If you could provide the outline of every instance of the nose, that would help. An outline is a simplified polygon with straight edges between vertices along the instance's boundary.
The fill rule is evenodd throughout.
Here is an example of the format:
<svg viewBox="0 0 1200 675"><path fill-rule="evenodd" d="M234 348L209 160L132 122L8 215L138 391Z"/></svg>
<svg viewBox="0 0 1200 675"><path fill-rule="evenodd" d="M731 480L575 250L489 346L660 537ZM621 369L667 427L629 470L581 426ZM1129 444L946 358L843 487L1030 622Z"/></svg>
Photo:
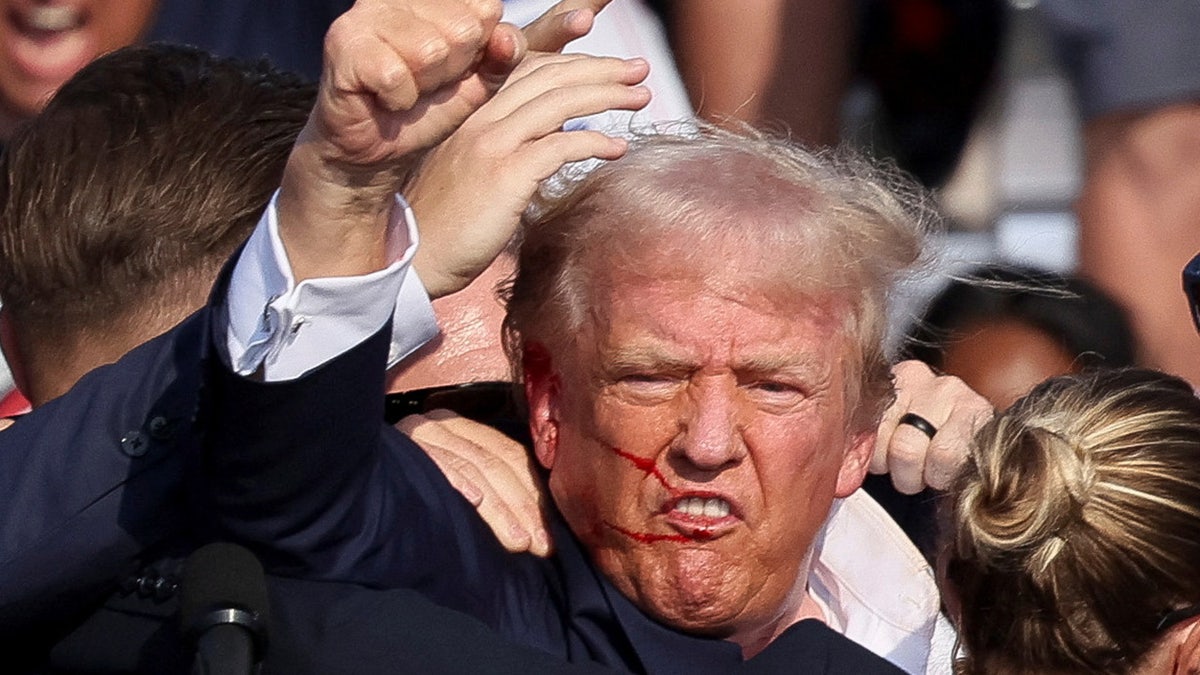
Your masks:
<svg viewBox="0 0 1200 675"><path fill-rule="evenodd" d="M737 464L745 457L746 449L738 417L737 386L719 381L694 381L688 385L687 402L681 415L680 430L673 447L675 456L684 459L695 468L705 471L717 471Z"/></svg>

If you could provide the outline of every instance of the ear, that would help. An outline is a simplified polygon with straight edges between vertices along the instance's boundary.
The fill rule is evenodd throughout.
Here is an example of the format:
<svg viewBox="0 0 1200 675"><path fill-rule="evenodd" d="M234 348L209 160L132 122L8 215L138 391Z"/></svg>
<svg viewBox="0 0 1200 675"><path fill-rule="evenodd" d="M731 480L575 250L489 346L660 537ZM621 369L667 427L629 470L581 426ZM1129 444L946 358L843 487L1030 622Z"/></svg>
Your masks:
<svg viewBox="0 0 1200 675"><path fill-rule="evenodd" d="M1200 673L1200 620L1193 620L1178 628L1180 634L1174 635L1176 631L1172 630L1170 639L1179 641L1175 653L1175 661L1172 672L1181 675L1187 674Z"/></svg>
<svg viewBox="0 0 1200 675"><path fill-rule="evenodd" d="M19 343L15 328L12 324L11 315L0 306L0 349L9 367L18 390L28 392L27 376L24 366Z"/></svg>
<svg viewBox="0 0 1200 675"><path fill-rule="evenodd" d="M549 351L541 343L532 343L525 346L522 359L524 388L530 416L529 422L536 456L543 468L552 469L556 458L560 413L561 379L555 368Z"/></svg>
<svg viewBox="0 0 1200 675"><path fill-rule="evenodd" d="M835 496L839 498L847 497L860 487L865 477L874 448L877 432L873 430L853 435L849 440L843 457L843 461L839 472Z"/></svg>

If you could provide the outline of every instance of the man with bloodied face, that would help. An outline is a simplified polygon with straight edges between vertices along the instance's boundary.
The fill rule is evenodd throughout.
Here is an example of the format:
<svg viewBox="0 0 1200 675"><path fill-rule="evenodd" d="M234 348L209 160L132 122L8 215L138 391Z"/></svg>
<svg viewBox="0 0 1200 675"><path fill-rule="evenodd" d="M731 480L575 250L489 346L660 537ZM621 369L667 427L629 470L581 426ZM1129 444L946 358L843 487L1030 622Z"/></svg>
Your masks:
<svg viewBox="0 0 1200 675"><path fill-rule="evenodd" d="M652 136L634 144L626 158L600 168L550 202L528 223L507 318L510 352L524 375L536 456L547 471L554 502L604 574L638 606L669 626L734 641L752 655L790 625L804 618L827 618L821 599L809 591L813 547L836 498L846 498L860 486L870 460L877 420L892 392L882 345L886 291L894 277L920 258L925 221L919 201L889 189L860 165L808 154L785 143L750 134L705 129L695 136Z"/></svg>
<svg viewBox="0 0 1200 675"><path fill-rule="evenodd" d="M555 554L549 560L505 552L428 456L408 450L384 427L380 452L300 413L316 395L343 431L377 424L365 370L373 338L286 390L265 390L253 381L214 382L213 393L228 428L255 428L258 447L248 447L245 434L215 439L206 485L225 536L254 544L270 569L385 587L414 587L443 605L473 614L506 636L572 660L589 659L636 672L717 672L803 633L807 653L847 672L870 672L884 665L850 639L910 672L949 672L949 643L930 569L893 521L858 489L871 460L881 415L894 394L883 342L887 292L893 281L920 260L929 213L918 190L856 159L813 155L780 139L704 127L679 134L654 134L631 140L626 156L584 173L549 182L528 213L507 304L506 345L527 400L532 450L548 480ZM306 442L285 447L273 430L282 430Z"/></svg>

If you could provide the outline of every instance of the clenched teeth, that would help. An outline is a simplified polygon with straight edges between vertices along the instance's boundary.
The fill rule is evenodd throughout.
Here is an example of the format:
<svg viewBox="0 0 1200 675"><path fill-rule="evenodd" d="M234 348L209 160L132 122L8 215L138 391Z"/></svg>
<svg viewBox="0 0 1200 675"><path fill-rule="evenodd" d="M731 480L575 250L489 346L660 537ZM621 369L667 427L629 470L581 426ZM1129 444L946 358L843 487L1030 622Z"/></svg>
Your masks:
<svg viewBox="0 0 1200 675"><path fill-rule="evenodd" d="M689 516L699 517L722 518L730 515L730 504L724 500L717 498L707 498L690 497L681 499L674 505L674 510Z"/></svg>

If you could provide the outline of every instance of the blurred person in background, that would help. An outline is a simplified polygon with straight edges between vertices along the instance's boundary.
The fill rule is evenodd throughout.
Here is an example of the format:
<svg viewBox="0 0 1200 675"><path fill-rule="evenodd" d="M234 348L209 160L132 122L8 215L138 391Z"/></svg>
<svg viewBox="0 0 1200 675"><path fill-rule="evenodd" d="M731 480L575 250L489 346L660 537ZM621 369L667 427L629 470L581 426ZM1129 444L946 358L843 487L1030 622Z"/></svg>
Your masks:
<svg viewBox="0 0 1200 675"><path fill-rule="evenodd" d="M0 0L0 152L19 124L37 114L61 85L96 57L133 43L160 41L193 45L224 56L252 59L267 58L277 67L315 81L320 74L322 38L333 19L351 6L352 0L259 1L255 0L9 0ZM14 386L4 363L0 363L0 417L28 412L29 402Z"/></svg>
<svg viewBox="0 0 1200 675"><path fill-rule="evenodd" d="M1044 0L1037 6L1051 31L1058 52L1073 83L1084 120L1084 184L1075 206L1080 226L1080 273L1108 292L1127 309L1140 346L1139 363L1178 374L1200 387L1200 360L1196 359L1198 338L1177 300L1178 271L1200 244L1200 84L1200 4L1190 0L1153 0L1146 2L1075 0Z"/></svg>
<svg viewBox="0 0 1200 675"><path fill-rule="evenodd" d="M246 0L206 0L202 3L185 0L0 0L0 143L10 135L17 123L37 113L64 82L97 56L136 42L163 41L188 44L225 56L255 59L267 57L275 67L296 73L314 81L320 72L322 39L332 20L351 6L352 0L318 0L314 2L257 2Z"/></svg>
<svg viewBox="0 0 1200 675"><path fill-rule="evenodd" d="M1200 402L1189 382L1163 372L1131 368L1108 368L1052 378L999 414L979 431L943 512L946 525L939 570L943 596L958 628L963 649L954 666L963 675L1039 672L1058 673L1176 674L1200 672L1200 547ZM1195 330L1200 330L1200 254L1184 268L1183 279Z"/></svg>
<svg viewBox="0 0 1200 675"><path fill-rule="evenodd" d="M1132 327L1122 307L1106 293L1085 280L1029 268L1009 266L989 266L969 272L965 278L953 280L930 304L908 334L905 347L905 356L923 361L941 372L959 377L1001 410L1048 377L1080 371L1088 367L1120 367L1134 365L1137 349Z"/></svg>

